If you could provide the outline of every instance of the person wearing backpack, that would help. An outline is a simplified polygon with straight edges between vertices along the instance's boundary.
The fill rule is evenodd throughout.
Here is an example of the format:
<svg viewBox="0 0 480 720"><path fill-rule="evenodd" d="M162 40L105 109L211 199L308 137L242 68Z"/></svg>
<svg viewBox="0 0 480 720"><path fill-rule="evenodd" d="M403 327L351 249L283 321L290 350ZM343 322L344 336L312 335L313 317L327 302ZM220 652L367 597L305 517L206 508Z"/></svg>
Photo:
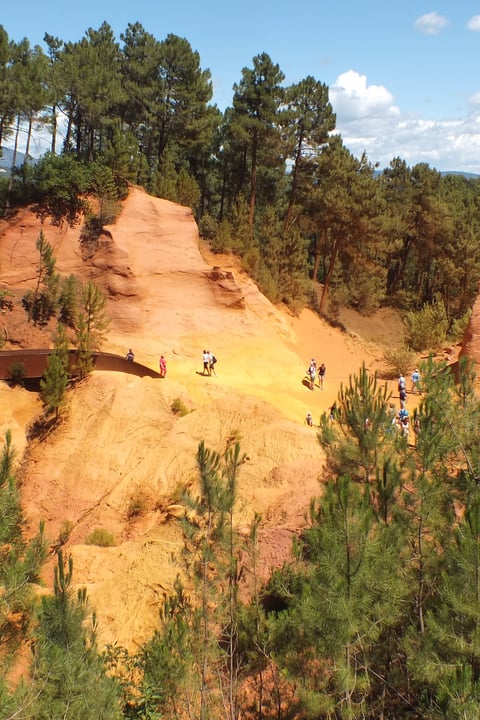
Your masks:
<svg viewBox="0 0 480 720"><path fill-rule="evenodd" d="M312 391L314 390L316 374L316 364L315 366L313 359L306 373L309 380L309 384L310 388Z"/></svg>
<svg viewBox="0 0 480 720"><path fill-rule="evenodd" d="M216 377L215 364L217 363L217 359L214 354L209 351L207 351L209 355L209 374L213 373Z"/></svg>

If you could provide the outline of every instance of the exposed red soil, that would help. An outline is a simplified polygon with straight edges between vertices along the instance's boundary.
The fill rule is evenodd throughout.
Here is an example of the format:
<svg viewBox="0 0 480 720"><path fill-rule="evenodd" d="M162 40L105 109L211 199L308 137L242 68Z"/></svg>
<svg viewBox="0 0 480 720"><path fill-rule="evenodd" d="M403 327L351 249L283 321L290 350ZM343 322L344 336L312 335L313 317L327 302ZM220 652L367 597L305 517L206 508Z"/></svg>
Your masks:
<svg viewBox="0 0 480 720"><path fill-rule="evenodd" d="M335 400L340 386L365 362L371 372L383 366L380 341L391 342L399 330L393 314L390 337L384 315L375 321L382 338L359 333L353 316L343 320L348 332L331 327L308 309L297 318L271 304L231 258L213 255L199 242L197 226L190 210L132 188L116 224L109 227L94 256L83 260L79 228L60 230L45 222L43 229L54 250L59 272L95 280L107 294L111 324L103 350L123 354L131 347L139 361L157 370L160 353L165 355L168 366L167 379L143 378L99 370L69 394L68 413L52 433L27 442L27 430L42 411L37 393L0 383L0 433L11 428L17 453L28 532L34 533L42 519L53 548L61 535L68 535L65 550L73 556L75 585L86 587L99 621L100 640L134 647L148 636L157 623L159 603L170 590L180 567L181 533L178 519L183 489L196 487L196 451L200 441L221 452L236 438L248 457L240 472L237 524L246 533L254 513L261 513L260 552L262 576L289 556L293 536L304 523L310 498L321 493L324 458L314 430L303 423L308 410L316 420ZM19 298L35 281L39 220L28 210L0 228L0 285L15 294L15 307L0 316L8 347L40 347L50 342L49 332L27 326ZM312 392L301 383L311 357L327 365L325 389ZM90 533L98 527L114 533L115 547L100 547L85 543ZM216 377L202 376L202 350L211 349L219 359ZM181 401L190 412L181 417L171 411L172 402ZM45 571L45 582L51 583L53 556Z"/></svg>

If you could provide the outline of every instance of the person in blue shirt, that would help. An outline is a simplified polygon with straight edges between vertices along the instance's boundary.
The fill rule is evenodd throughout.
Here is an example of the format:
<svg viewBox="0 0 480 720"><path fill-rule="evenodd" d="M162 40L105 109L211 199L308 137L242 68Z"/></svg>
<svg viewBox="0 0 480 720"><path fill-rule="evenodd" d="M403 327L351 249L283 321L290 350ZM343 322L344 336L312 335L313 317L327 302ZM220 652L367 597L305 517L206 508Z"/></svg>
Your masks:
<svg viewBox="0 0 480 720"><path fill-rule="evenodd" d="M420 376L418 368L415 368L415 369L411 376L412 390L413 394L414 393L418 392L419 388Z"/></svg>

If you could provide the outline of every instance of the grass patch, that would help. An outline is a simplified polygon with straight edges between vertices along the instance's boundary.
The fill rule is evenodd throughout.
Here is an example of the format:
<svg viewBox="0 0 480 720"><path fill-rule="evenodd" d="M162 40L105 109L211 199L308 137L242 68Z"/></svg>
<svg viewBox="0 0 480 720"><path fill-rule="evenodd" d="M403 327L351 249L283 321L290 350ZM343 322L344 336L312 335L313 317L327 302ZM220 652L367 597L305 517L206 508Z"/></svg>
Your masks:
<svg viewBox="0 0 480 720"><path fill-rule="evenodd" d="M65 520L62 525L59 534L58 539L58 543L63 546L68 540L74 527L73 521L69 520Z"/></svg>
<svg viewBox="0 0 480 720"><path fill-rule="evenodd" d="M87 537L85 541L86 545L94 545L102 547L111 547L117 545L113 534L109 531L103 528L95 528Z"/></svg>
<svg viewBox="0 0 480 720"><path fill-rule="evenodd" d="M181 398L175 398L171 404L171 409L172 413L180 417L182 417L188 414L189 410Z"/></svg>
<svg viewBox="0 0 480 720"><path fill-rule="evenodd" d="M145 514L149 508L149 497L147 493L144 489L139 487L132 494L129 499L126 512L128 520Z"/></svg>

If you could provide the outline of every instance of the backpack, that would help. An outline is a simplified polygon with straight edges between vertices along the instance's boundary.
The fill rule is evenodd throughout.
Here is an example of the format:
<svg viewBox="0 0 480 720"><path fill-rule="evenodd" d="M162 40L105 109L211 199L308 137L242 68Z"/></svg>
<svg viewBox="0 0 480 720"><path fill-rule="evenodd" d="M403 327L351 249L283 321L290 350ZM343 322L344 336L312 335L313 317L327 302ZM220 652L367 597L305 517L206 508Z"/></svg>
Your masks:
<svg viewBox="0 0 480 720"><path fill-rule="evenodd" d="M211 364L213 365L217 363L217 358L213 355L212 354L211 360Z"/></svg>

